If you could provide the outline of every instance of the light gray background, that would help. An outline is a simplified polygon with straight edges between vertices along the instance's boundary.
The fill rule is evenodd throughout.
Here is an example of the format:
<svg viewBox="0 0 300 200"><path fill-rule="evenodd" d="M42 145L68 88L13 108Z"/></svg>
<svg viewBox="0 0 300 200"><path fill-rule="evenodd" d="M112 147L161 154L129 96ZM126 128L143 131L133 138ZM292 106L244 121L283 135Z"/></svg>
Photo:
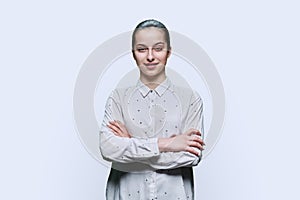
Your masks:
<svg viewBox="0 0 300 200"><path fill-rule="evenodd" d="M98 200L104 198L104 190L108 169L100 164L89 155L80 142L75 129L72 107L73 90L77 75L84 60L95 47L113 36L125 31L132 30L137 23L144 19L154 17L161 20L171 29L187 36L199 43L213 60L223 80L226 94L227 105L226 120L222 137L211 155L195 168L197 199L210 200L226 199L231 200L299 199L300 164L299 159L299 96L299 47L300 43L299 6L297 0L275 1L259 0L245 1L187 1L178 3L157 1L66 1L19 1L0 2L0 65L1 109L0 170L0 199L63 200Z"/></svg>

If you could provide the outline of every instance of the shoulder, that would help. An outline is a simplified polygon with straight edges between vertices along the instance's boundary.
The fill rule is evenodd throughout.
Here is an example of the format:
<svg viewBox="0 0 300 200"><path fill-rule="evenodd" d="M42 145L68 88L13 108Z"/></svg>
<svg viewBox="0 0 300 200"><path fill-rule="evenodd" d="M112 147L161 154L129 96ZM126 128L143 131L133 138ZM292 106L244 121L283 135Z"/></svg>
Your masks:
<svg viewBox="0 0 300 200"><path fill-rule="evenodd" d="M181 99L187 101L193 101L195 99L201 99L201 97L197 91L192 89L188 87L184 87L175 85L173 85L173 90L176 95Z"/></svg>
<svg viewBox="0 0 300 200"><path fill-rule="evenodd" d="M110 97L111 98L112 98L118 101L121 101L128 96L135 90L136 86L132 85L133 86L124 87L120 87L116 88L111 92Z"/></svg>

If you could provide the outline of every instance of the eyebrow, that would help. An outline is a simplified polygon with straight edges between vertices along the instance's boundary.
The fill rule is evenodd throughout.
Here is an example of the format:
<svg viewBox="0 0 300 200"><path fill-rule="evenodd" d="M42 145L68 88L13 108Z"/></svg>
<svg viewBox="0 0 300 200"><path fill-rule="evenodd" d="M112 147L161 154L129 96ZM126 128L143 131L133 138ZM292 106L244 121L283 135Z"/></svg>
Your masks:
<svg viewBox="0 0 300 200"><path fill-rule="evenodd" d="M165 45L165 43L163 42L158 42L153 45L154 46L161 44ZM136 44L136 46L140 45L141 46L148 47L146 45L142 44Z"/></svg>

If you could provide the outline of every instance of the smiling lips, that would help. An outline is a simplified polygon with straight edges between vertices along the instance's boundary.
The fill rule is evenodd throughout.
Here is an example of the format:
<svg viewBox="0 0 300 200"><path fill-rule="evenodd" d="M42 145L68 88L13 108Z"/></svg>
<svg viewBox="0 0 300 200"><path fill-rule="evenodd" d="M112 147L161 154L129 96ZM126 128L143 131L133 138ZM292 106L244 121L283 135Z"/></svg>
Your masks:
<svg viewBox="0 0 300 200"><path fill-rule="evenodd" d="M145 63L144 65L149 69L153 69L160 63Z"/></svg>

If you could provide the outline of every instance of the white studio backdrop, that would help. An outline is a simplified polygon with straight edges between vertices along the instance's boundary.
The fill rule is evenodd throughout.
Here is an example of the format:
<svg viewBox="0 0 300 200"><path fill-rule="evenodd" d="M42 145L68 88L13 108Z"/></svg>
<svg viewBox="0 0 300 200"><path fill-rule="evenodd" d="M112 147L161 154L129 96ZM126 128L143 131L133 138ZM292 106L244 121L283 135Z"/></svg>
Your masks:
<svg viewBox="0 0 300 200"><path fill-rule="evenodd" d="M149 18L160 19L170 29L185 35L197 42L207 53L216 65L224 85L226 97L226 118L222 136L214 150L195 170L195 181L197 200L232 200L299 199L298 184L300 178L299 145L299 82L300 62L298 58L300 42L299 13L298 1L256 1L205 1L165 2L155 0L150 2L132 1L20 1L0 2L0 49L1 127L0 154L1 158L0 173L0 199L61 200L95 200L104 199L105 185L109 169L102 165L92 158L81 143L76 131L73 115L72 101L75 81L81 66L90 53L100 44L116 35L133 29L139 21Z"/></svg>

